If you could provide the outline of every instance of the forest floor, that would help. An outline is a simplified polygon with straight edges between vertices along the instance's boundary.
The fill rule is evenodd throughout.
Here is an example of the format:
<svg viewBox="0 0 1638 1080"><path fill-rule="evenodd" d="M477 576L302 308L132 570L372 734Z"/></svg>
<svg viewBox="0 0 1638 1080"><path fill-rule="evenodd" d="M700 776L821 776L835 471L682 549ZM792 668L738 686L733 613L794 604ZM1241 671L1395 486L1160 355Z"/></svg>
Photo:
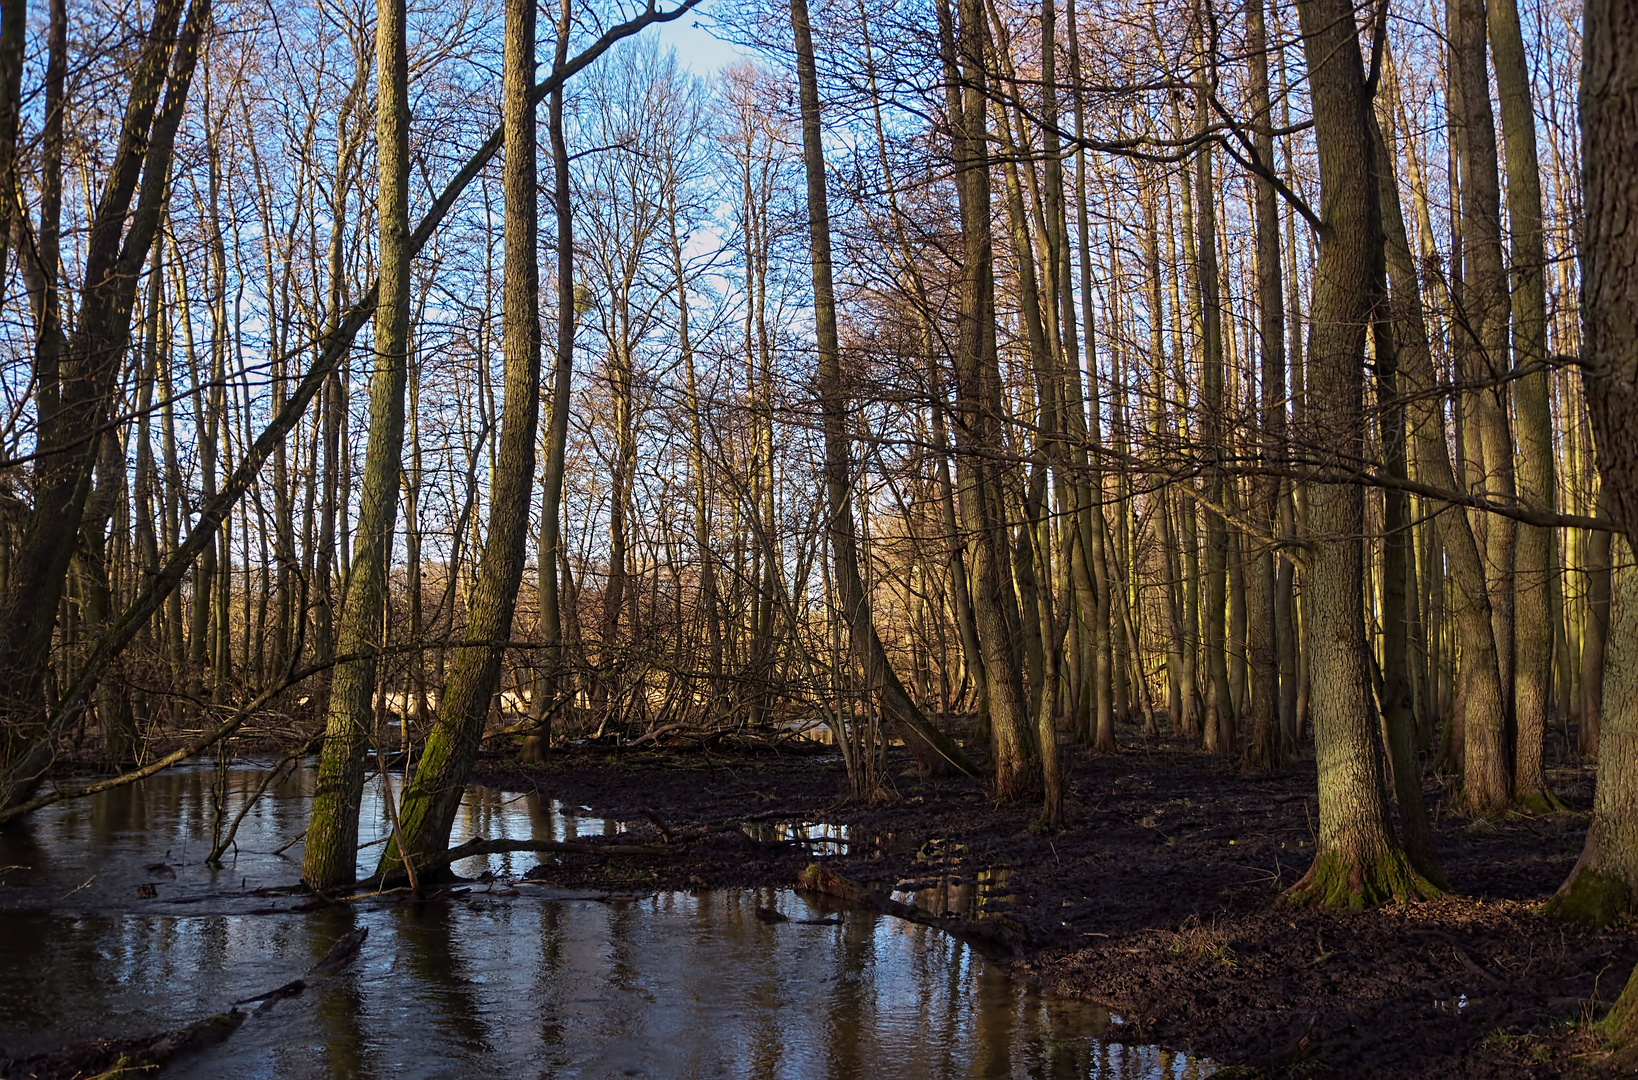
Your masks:
<svg viewBox="0 0 1638 1080"><path fill-rule="evenodd" d="M1575 812L1474 821L1452 815L1448 792L1432 777L1426 790L1452 895L1441 900L1353 913L1290 908L1279 897L1309 866L1316 821L1315 774L1311 759L1273 775L1249 775L1196 752L1135 740L1114 756L1071 755L1066 831L1036 832L1036 806L991 804L974 780L921 780L909 772L891 776L889 798L873 803L850 800L839 758L814 754L567 750L537 768L486 757L474 779L514 790L532 789L590 814L627 821L631 839L659 839L655 816L673 833L736 822L845 825L847 853L820 860L833 872L878 890L927 879L934 852L971 881L983 870L1010 872L987 896L984 913L1006 912L1016 968L1054 994L1096 1000L1121 1018L1110 1038L1191 1050L1256 1076L1531 1077L1595 1072L1599 1062L1587 1025L1618 995L1638 956L1638 936L1628 929L1592 930L1548 920L1537 910L1569 873L1582 843L1587 817ZM625 891L742 886L788 886L815 857L801 846L754 842L727 830L709 841L677 844L674 857L639 861L565 852L535 870L556 885ZM1573 808L1591 804L1592 771L1568 766L1548 773L1555 791Z"/></svg>

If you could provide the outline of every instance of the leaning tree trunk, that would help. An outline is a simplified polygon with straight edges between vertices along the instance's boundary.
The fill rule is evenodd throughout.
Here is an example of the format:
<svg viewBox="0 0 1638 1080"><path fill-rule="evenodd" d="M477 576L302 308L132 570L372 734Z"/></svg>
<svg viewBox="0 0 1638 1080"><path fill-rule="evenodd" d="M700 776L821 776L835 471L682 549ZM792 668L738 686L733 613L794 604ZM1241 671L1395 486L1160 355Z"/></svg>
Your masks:
<svg viewBox="0 0 1638 1080"><path fill-rule="evenodd" d="M835 567L837 590L854 652L880 704L925 773L944 773L954 770L976 775L977 768L955 742L932 726L910 697L889 662L874 626L870 599L861 576L852 506L851 446L831 264L830 229L816 69L806 0L791 0L791 14L797 60L810 235L818 361L818 387L823 413L828 532Z"/></svg>
<svg viewBox="0 0 1638 1080"><path fill-rule="evenodd" d="M503 281L503 339L504 387L500 434L492 480L489 528L468 608L467 645L459 650L433 727L399 814L399 836L385 849L377 872L396 875L403 864L430 861L447 849L448 839L499 683L504 640L509 637L525 559L535 463L539 396L541 335L538 306L536 107L530 91L535 59L536 0L507 0L503 87L505 238Z"/></svg>
<svg viewBox="0 0 1638 1080"><path fill-rule="evenodd" d="M344 659L332 672L327 724L305 844L302 881L313 889L327 889L351 883L356 876L359 818L377 677L376 652L383 642L385 598L395 530L404 433L411 292L409 206L409 120L405 0L381 0L376 27L379 244L379 300L374 327L375 370L370 391L370 419L358 522L336 640L337 651Z"/></svg>
<svg viewBox="0 0 1638 1080"><path fill-rule="evenodd" d="M1363 614L1363 492L1351 483L1319 483L1310 492L1312 626L1310 631L1315 743L1319 783L1319 831L1314 864L1286 896L1293 902L1353 906L1438 892L1410 868L1389 827L1380 741L1367 701L1371 692ZM1343 472L1364 457L1364 330L1370 320L1380 242L1368 108L1362 59L1349 0L1298 0L1298 10L1308 68L1320 173L1321 232L1314 284L1307 406L1301 435L1316 456Z"/></svg>

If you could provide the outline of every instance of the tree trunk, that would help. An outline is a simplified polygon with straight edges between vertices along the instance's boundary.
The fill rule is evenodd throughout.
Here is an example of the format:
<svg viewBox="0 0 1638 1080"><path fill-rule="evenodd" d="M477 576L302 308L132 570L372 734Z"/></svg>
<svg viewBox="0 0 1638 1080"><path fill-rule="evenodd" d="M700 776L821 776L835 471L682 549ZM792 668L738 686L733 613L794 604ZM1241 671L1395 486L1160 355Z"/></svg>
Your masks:
<svg viewBox="0 0 1638 1080"><path fill-rule="evenodd" d="M0 808L27 797L52 757L55 731L47 729L42 690L51 664L55 623L104 432L120 382L141 264L149 255L165 201L173 146L196 64L199 41L210 21L210 0L191 0L180 30L181 0L161 0L132 76L129 100L93 217L84 238L84 279L75 331L52 364L56 385L43 389L35 444L42 449L31 478L33 506L14 554L8 589L0 606ZM167 71L173 51L177 62Z"/></svg>
<svg viewBox="0 0 1638 1080"><path fill-rule="evenodd" d="M1503 810L1506 800L1495 801L1494 793L1508 789L1502 751L1505 728L1504 697L1495 655L1494 627L1481 552L1467 515L1452 509L1434 516L1455 594L1452 613L1460 642L1465 706L1462 719L1464 748L1481 747L1478 757L1466 758L1464 798L1469 809L1480 813ZM1438 397L1416 266L1410 250L1400 202L1385 144L1380 142L1378 184L1384 231L1384 253L1389 283L1399 373L1403 377L1406 420L1420 477L1427 483L1453 491L1459 489L1446 438L1443 410Z"/></svg>
<svg viewBox="0 0 1638 1080"><path fill-rule="evenodd" d="M377 872L397 876L402 862L422 863L444 852L500 681L503 641L509 637L525 560L536 453L539 396L541 332L538 312L537 187L536 107L530 91L535 61L536 0L507 0L503 92L505 233L503 323L504 393L500 434L492 480L489 526L468 608L465 645L459 651L414 778L405 792L396 837L384 850ZM566 34L560 34L557 67L561 67Z"/></svg>
<svg viewBox="0 0 1638 1080"><path fill-rule="evenodd" d="M1278 465L1286 459L1286 419L1283 272L1281 263L1279 214L1273 182L1258 176L1255 181L1257 352L1260 359L1259 457L1267 464ZM1250 684L1249 735L1245 761L1253 768L1273 768L1283 763L1285 748L1279 721L1280 679L1275 553L1264 549L1258 552L1250 572L1248 663ZM1247 40L1255 149L1264 167L1273 168L1273 144L1264 0L1250 0L1247 4ZM1280 514L1281 484L1276 477L1259 475L1252 482L1253 513L1270 537L1279 537L1284 529Z"/></svg>
<svg viewBox="0 0 1638 1080"><path fill-rule="evenodd" d="M873 623L871 600L861 576L852 506L851 448L847 398L841 368L841 355L831 264L830 229L816 69L806 0L791 0L791 16L797 58L818 360L817 382L823 410L828 539L834 561L838 596L854 653L883 712L889 717L923 772L939 774L955 770L975 775L978 771L958 745L931 725L907 692L889 662Z"/></svg>
<svg viewBox="0 0 1638 1080"><path fill-rule="evenodd" d="M955 365L957 470L961 522L971 545L974 620L984 661L989 696L995 796L1003 800L1027 797L1033 785L1027 763L1027 716L1021 695L1020 660L1013 646L1016 604L1002 512L999 466L989 455L999 449L1000 391L994 320L995 311L985 79L988 34L980 0L960 0L958 38L945 5L940 8L954 162L962 228L962 256Z"/></svg>
<svg viewBox="0 0 1638 1080"><path fill-rule="evenodd" d="M1517 494L1526 505L1548 512L1556 509L1557 485L1548 379L1542 202L1529 69L1521 33L1517 0L1488 0L1486 6L1504 137L1512 282L1513 396L1518 447ZM1562 807L1547 788L1543 765L1545 731L1551 706L1555 636L1563 636L1553 612L1553 599L1558 573L1555 529L1523 523L1517 527L1515 558L1514 665L1513 703L1515 722L1513 786L1515 799L1526 809L1544 813Z"/></svg>
<svg viewBox="0 0 1638 1080"><path fill-rule="evenodd" d="M1355 906L1437 892L1408 866L1389 829L1379 737L1368 706L1370 686L1363 614L1363 492L1351 483L1321 483L1310 491L1312 625L1310 631L1316 757L1319 776L1319 831L1314 864L1287 895L1294 902ZM1379 256L1380 241L1367 96L1361 55L1349 0L1299 0L1298 11L1307 61L1320 170L1320 244L1314 283L1307 405L1302 436L1317 455L1344 471L1364 456L1364 335L1375 291L1372 268Z"/></svg>
<svg viewBox="0 0 1638 1080"><path fill-rule="evenodd" d="M1415 752L1414 687L1410 672L1409 629L1414 601L1411 592L1413 552L1409 498L1404 489L1384 490L1382 554L1378 597L1382 632L1381 680L1377 692L1390 755L1391 773L1406 852L1414 869L1440 888L1445 887L1422 791L1422 771ZM1405 403L1399 388L1399 351L1393 334L1391 301L1385 278L1385 257L1377 261L1376 295L1378 304L1373 323L1377 386L1380 409L1379 431L1385 475L1401 480L1408 478ZM1383 205L1396 200L1390 159L1374 118L1368 114L1377 173L1377 189Z"/></svg>
<svg viewBox="0 0 1638 1080"><path fill-rule="evenodd" d="M1629 533L1638 517L1638 232L1630 226L1638 209L1638 13L1628 4L1591 0L1586 4L1581 103L1582 138L1585 149L1581 265L1583 287L1584 385L1600 473L1610 516ZM1632 571L1630 538L1616 544L1604 679L1597 779L1592 819L1583 853L1549 908L1558 915L1603 924L1631 911L1638 900L1638 573ZM1638 980L1630 980L1607 1024L1606 1033L1626 1043L1638 1036Z"/></svg>
<svg viewBox="0 0 1638 1080"><path fill-rule="evenodd" d="M1612 579L1611 561L1613 533L1599 530L1588 537L1586 567L1586 608L1581 657L1580 714L1578 729L1578 751L1585 759L1598 759L1604 707L1604 677L1610 626Z"/></svg>
<svg viewBox="0 0 1638 1080"><path fill-rule="evenodd" d="M1451 51L1461 98L1461 205L1464 270L1461 294L1463 332L1456 337L1459 379L1471 388L1462 401L1468 488L1481 497L1504 501L1513 498L1515 484L1509 402L1509 317L1507 284L1501 244L1499 188L1494 117L1490 102L1483 0L1456 0ZM1504 714L1510 722L1513 715L1515 523L1509 518L1475 512L1475 530L1484 554ZM1487 725L1466 725L1464 796L1470 810L1499 810L1511 804L1509 746L1505 730L1498 739Z"/></svg>
<svg viewBox="0 0 1638 1080"><path fill-rule="evenodd" d="M397 513L404 433L410 312L409 141L408 73L405 0L379 0L376 29L379 252L379 302L374 327L375 370L370 391L370 420L357 528L336 643L343 660L333 669L327 722L305 846L302 879L311 888L325 890L350 883L355 879L360 805L377 686L377 652L385 634L384 614Z"/></svg>

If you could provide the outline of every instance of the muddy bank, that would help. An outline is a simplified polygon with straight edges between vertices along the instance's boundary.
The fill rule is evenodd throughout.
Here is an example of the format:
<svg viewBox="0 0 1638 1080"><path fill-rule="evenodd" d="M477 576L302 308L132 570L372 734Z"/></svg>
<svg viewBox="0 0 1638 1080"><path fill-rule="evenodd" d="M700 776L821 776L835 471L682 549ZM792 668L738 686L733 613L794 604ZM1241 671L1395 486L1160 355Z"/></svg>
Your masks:
<svg viewBox="0 0 1638 1080"><path fill-rule="evenodd" d="M564 887L651 889L787 884L822 851L831 870L866 885L983 883L960 898L970 912L1017 920L1018 967L1056 994L1099 1001L1124 1018L1119 1038L1169 1045L1268 1073L1298 1076L1551 1076L1590 1067L1578 1026L1616 996L1638 957L1638 939L1628 930L1591 931L1542 919L1534 910L1564 878L1579 851L1586 818L1573 813L1474 824L1450 814L1448 793L1431 778L1426 791L1453 897L1438 902L1355 914L1289 910L1276 900L1309 865L1316 808L1311 761L1272 777L1246 777L1200 754L1149 744L1109 757L1074 757L1068 831L1048 836L1033 831L1034 807L990 805L975 782L895 776L891 801L873 806L850 802L839 760L813 755L569 751L538 768L521 768L497 756L481 764L480 779L513 790L534 790L589 813L631 821L634 836L660 840L661 824L672 832L750 821L759 841L728 831L651 860L564 853L544 861L536 873ZM1590 803L1591 770L1563 769L1552 772L1554 789L1573 807ZM792 840L807 834L846 838L846 844Z"/></svg>

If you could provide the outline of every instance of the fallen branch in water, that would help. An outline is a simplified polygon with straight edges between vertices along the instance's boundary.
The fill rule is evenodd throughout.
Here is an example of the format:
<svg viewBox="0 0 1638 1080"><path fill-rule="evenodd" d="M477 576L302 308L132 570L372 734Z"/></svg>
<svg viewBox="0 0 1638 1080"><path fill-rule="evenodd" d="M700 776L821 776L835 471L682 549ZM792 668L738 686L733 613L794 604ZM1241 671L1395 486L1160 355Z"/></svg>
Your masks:
<svg viewBox="0 0 1638 1080"><path fill-rule="evenodd" d="M115 1040L93 1040L64 1047L56 1051L23 1059L0 1059L0 1075L32 1077L93 1077L97 1080L129 1080L152 1075L181 1054L210 1047L227 1040L248 1016L237 1007L260 1002L257 1014L271 1007L275 1002L299 995L312 981L334 974L355 959L367 936L368 928L360 928L340 937L322 960L300 977L264 993L235 1002L227 1012L215 1014L183 1028L155 1036Z"/></svg>
<svg viewBox="0 0 1638 1080"><path fill-rule="evenodd" d="M631 845L605 844L571 841L497 839L493 840L472 840L450 849L440 856L417 863L417 869L423 871L440 869L458 861L475 856L521 852L561 852L583 854L662 857L672 853L665 848L655 845Z"/></svg>

